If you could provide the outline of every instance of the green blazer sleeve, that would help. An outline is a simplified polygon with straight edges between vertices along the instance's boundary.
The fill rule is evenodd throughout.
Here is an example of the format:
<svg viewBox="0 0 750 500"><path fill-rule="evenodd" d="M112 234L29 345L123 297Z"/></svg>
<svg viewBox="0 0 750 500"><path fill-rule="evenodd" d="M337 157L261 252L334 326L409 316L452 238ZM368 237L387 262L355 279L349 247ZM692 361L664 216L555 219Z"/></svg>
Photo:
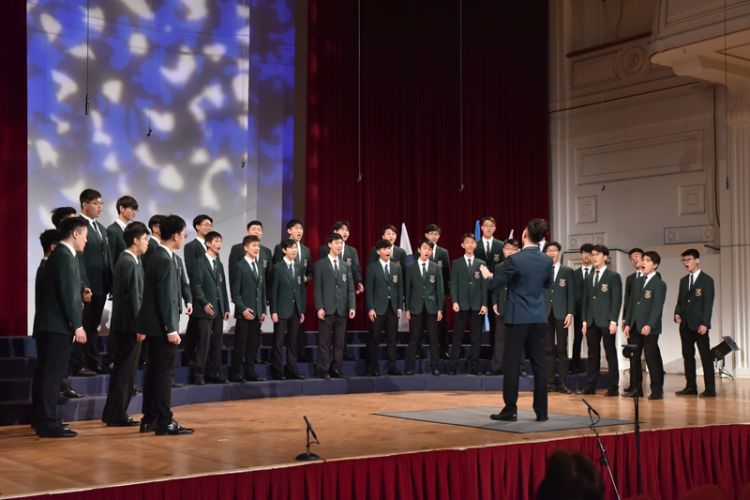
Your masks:
<svg viewBox="0 0 750 500"><path fill-rule="evenodd" d="M77 260L70 255L66 255L64 260L62 260L59 273L52 273L53 281L57 296L61 302L61 308L72 335L78 328L82 327L82 317L80 281L80 274L76 272ZM66 247L64 250L68 251Z"/></svg>
<svg viewBox="0 0 750 500"><path fill-rule="evenodd" d="M173 269L168 266L160 266L157 271L155 280L156 292L157 312L160 318L166 334L170 333L177 332L179 328L178 322L174 322L175 315L173 314L171 309L173 297L177 296L178 292L175 288L175 281L172 274ZM178 314L175 318L179 319Z"/></svg>
<svg viewBox="0 0 750 500"><path fill-rule="evenodd" d="M348 277L347 281L348 301L348 309L351 310L356 309L356 298L354 286L353 277L351 271L347 270Z"/></svg>
<svg viewBox="0 0 750 500"><path fill-rule="evenodd" d="M322 265L316 265L314 268L314 304L316 312L324 308L324 303L322 281Z"/></svg>
<svg viewBox="0 0 750 500"><path fill-rule="evenodd" d="M568 282L566 286L567 290L567 314L575 314L575 289L574 282L575 278L572 269L568 268L569 269L566 274Z"/></svg>
<svg viewBox="0 0 750 500"><path fill-rule="evenodd" d="M706 275L705 276L709 278L707 282L703 304L703 311L702 315L703 319L703 323L707 328L711 329L712 312L715 295L714 284L714 280Z"/></svg>
<svg viewBox="0 0 750 500"><path fill-rule="evenodd" d="M647 325L648 324L655 333L661 333L661 324L662 316L665 300L666 300L667 286L665 282L660 279L654 285L654 298L649 317Z"/></svg>
<svg viewBox="0 0 750 500"><path fill-rule="evenodd" d="M443 279L443 274L441 270L438 271L436 280L437 282L437 288L436 293L437 299L438 311L443 311L445 302L445 291Z"/></svg>
<svg viewBox="0 0 750 500"><path fill-rule="evenodd" d="M612 299L609 314L609 321L617 323L619 319L622 301L622 283L620 275L617 273L608 269L611 273Z"/></svg>
<svg viewBox="0 0 750 500"><path fill-rule="evenodd" d="M682 316L683 313L682 310L684 298L685 293L684 292L687 286L687 277L683 277L679 282L678 291L678 295L677 302L675 306L674 314Z"/></svg>
<svg viewBox="0 0 750 500"><path fill-rule="evenodd" d="M269 305L271 314L278 314L278 298L280 286L280 280L281 278L280 273L275 270L274 271L271 279L271 283L269 297Z"/></svg>
<svg viewBox="0 0 750 500"><path fill-rule="evenodd" d="M192 295L189 282L188 283L185 267L182 260L177 255L176 257L179 264L181 276L180 275L181 290L181 294L182 298L186 305L193 303Z"/></svg>
<svg viewBox="0 0 750 500"><path fill-rule="evenodd" d="M399 266L397 270L398 282L398 286L396 304L398 309L403 309L404 305L404 275L405 267Z"/></svg>
<svg viewBox="0 0 750 500"><path fill-rule="evenodd" d="M236 262L230 270L230 276L234 276L230 280L232 302L235 304L235 313L240 314L250 307L244 304L242 294L242 281L243 277L242 266L242 260Z"/></svg>
<svg viewBox="0 0 750 500"><path fill-rule="evenodd" d="M195 306L201 310L210 302L205 295L203 290L203 286L205 278L202 267L205 263L200 260L196 260L193 265L193 270L190 284Z"/></svg>
<svg viewBox="0 0 750 500"><path fill-rule="evenodd" d="M410 309L411 299L410 301L411 295L411 286L412 286L411 282L413 278L413 273L412 268L413 264L406 268L405 273L403 284L404 288L404 297L405 309L408 310Z"/></svg>

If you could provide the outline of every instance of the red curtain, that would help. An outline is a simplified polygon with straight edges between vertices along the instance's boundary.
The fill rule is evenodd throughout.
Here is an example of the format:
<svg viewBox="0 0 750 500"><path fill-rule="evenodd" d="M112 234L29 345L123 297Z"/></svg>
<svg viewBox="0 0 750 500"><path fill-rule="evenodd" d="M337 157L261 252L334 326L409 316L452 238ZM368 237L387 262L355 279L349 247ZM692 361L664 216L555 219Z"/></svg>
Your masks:
<svg viewBox="0 0 750 500"><path fill-rule="evenodd" d="M10 0L2 3L0 14L2 28L0 32L0 65L5 75L0 81L0 163L2 170L2 180L0 184L0 218L6 226L5 242L0 248L0 274L3 284L0 288L0 335L27 335L27 255L24 250L28 235L27 224L27 118L26 103L27 99L26 76L26 2L19 0Z"/></svg>
<svg viewBox="0 0 750 500"><path fill-rule="evenodd" d="M202 500L224 499L339 500L480 499L532 499L544 475L547 456L557 449L567 449L581 452L597 462L600 454L594 437L568 439L463 450L443 450L355 460L346 460L306 465L113 487L50 496L55 499L112 500L162 499L175 498ZM732 499L750 479L748 456L750 452L750 425L729 425L645 432L641 436L641 463L643 474L643 492L665 499L675 498L699 485L718 484L725 488ZM602 437L612 465L618 487L623 497L636 495L635 454L632 433ZM615 498L605 471L601 468L608 498Z"/></svg>
<svg viewBox="0 0 750 500"><path fill-rule="evenodd" d="M364 260L385 225L406 223L412 244L416 246L426 224L435 222L444 228L440 245L448 248L453 259L460 255L460 235L473 231L476 218L492 214L498 221L497 237L504 239L512 227L517 235L529 217L549 217L547 82L547 2L498 2L494 0L465 1L461 13L459 0L361 0L361 59L357 57L358 29L357 2L349 0L310 0L309 23L308 121L306 196L306 239L315 252L335 220L348 219L352 224L351 242ZM358 168L358 111L357 82L358 62L361 72L361 181Z"/></svg>

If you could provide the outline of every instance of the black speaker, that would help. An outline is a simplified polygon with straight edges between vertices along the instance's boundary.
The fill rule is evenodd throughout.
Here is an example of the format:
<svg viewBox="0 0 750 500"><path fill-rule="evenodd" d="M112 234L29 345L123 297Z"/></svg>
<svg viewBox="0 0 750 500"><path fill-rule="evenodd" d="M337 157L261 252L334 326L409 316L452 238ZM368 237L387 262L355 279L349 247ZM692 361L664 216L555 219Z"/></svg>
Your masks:
<svg viewBox="0 0 750 500"><path fill-rule="evenodd" d="M724 336L722 342L711 349L711 351L715 359L718 361L722 359L727 355L732 352L740 350L735 342L732 337L728 336Z"/></svg>

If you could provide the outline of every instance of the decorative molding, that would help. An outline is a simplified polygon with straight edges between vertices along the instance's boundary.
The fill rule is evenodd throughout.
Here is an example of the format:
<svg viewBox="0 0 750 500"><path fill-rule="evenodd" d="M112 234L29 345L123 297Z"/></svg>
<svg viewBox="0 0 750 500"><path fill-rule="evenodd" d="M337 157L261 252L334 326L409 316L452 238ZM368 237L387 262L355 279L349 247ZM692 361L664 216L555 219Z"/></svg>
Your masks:
<svg viewBox="0 0 750 500"><path fill-rule="evenodd" d="M698 129L654 136L575 149L577 184L587 184L647 177L704 170L704 135L703 130Z"/></svg>
<svg viewBox="0 0 750 500"><path fill-rule="evenodd" d="M582 244L587 243L596 244L600 244L607 245L607 238L606 233L602 232L603 233L592 233L586 234L568 235L568 249L574 250L578 250Z"/></svg>
<svg viewBox="0 0 750 500"><path fill-rule="evenodd" d="M716 231L712 225L699 225L696 226L670 227L664 228L664 243L668 245L673 244L700 243L712 243L715 241Z"/></svg>
<svg viewBox="0 0 750 500"><path fill-rule="evenodd" d="M576 224L594 223L597 222L597 196L580 196L576 198Z"/></svg>
<svg viewBox="0 0 750 500"><path fill-rule="evenodd" d="M693 185L687 185L679 186L679 206L678 211L679 215L703 214L706 213L706 195L705 184L697 184Z"/></svg>

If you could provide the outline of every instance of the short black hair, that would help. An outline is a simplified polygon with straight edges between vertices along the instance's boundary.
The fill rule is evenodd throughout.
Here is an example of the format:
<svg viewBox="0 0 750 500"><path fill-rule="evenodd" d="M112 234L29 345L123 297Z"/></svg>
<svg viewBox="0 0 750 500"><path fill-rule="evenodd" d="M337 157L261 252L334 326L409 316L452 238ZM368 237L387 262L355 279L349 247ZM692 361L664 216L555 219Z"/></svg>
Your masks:
<svg viewBox="0 0 750 500"><path fill-rule="evenodd" d="M464 233L461 238L460 243L462 243L468 238L474 240L476 243L476 238L475 234L471 233Z"/></svg>
<svg viewBox="0 0 750 500"><path fill-rule="evenodd" d="M89 203L93 202L97 199L102 198L101 193L94 189L87 188L82 191L79 196L79 201L81 206L85 203Z"/></svg>
<svg viewBox="0 0 750 500"><path fill-rule="evenodd" d="M143 236L149 234L149 230L147 229L146 225L141 222L133 221L126 226L123 232L123 238L127 247L129 247L133 244L134 240Z"/></svg>
<svg viewBox="0 0 750 500"><path fill-rule="evenodd" d="M333 242L337 240L343 240L342 236L337 233L330 233L326 240L326 243L330 245Z"/></svg>
<svg viewBox="0 0 750 500"><path fill-rule="evenodd" d="M601 476L590 459L581 453L568 450L557 450L548 457L545 476L538 488L536 496L536 500L556 500L562 498L571 498L591 500L604 499L604 485Z"/></svg>
<svg viewBox="0 0 750 500"><path fill-rule="evenodd" d="M243 247L243 248L249 244L252 243L256 242L260 243L260 239L255 235L246 235L243 239L242 243Z"/></svg>
<svg viewBox="0 0 750 500"><path fill-rule="evenodd" d="M77 215L77 211L75 208L67 206L54 208L51 212L51 219L52 223L55 227L59 229L61 221L65 219Z"/></svg>
<svg viewBox="0 0 750 500"><path fill-rule="evenodd" d="M643 257L650 257L648 258L658 266L659 264L660 266L661 259L660 255L655 251L648 251L644 253L643 252Z"/></svg>
<svg viewBox="0 0 750 500"><path fill-rule="evenodd" d="M261 221L257 220L253 220L249 222L246 227L246 230L248 230L253 226L257 225L263 228L263 225Z"/></svg>
<svg viewBox="0 0 750 500"><path fill-rule="evenodd" d="M297 242L291 239L285 239L287 240L283 240L280 244L280 249L285 250L291 247L295 247L296 249Z"/></svg>
<svg viewBox="0 0 750 500"><path fill-rule="evenodd" d="M593 245L590 243L585 243L581 245L580 249L580 253L591 253L593 249Z"/></svg>
<svg viewBox="0 0 750 500"><path fill-rule="evenodd" d="M219 232L215 231L210 231L210 232L206 234L205 238L204 238L206 243L208 243L212 241L217 238L222 238L222 236Z"/></svg>
<svg viewBox="0 0 750 500"><path fill-rule="evenodd" d="M549 231L549 222L544 219L538 218L534 218L528 222L526 227L527 231L527 235L529 239L532 243L538 243L543 240L545 236Z"/></svg>
<svg viewBox="0 0 750 500"><path fill-rule="evenodd" d="M153 231L153 228L157 226L161 227L161 222L163 221L164 217L165 216L158 214L156 214L151 216L148 222L148 226L151 231Z"/></svg>
<svg viewBox="0 0 750 500"><path fill-rule="evenodd" d="M51 250L52 245L59 243L59 235L58 230L54 229L49 229L42 232L39 237L41 245L45 254Z"/></svg>
<svg viewBox="0 0 750 500"><path fill-rule="evenodd" d="M387 230L390 230L397 234L398 234L398 231L395 225L389 224L387 224L383 226L381 232L381 236L384 235Z"/></svg>
<svg viewBox="0 0 750 500"><path fill-rule="evenodd" d="M78 216L76 217L70 217L62 221L60 225L59 232L58 236L60 241L67 239L76 231L84 227L88 228L88 221L82 217Z"/></svg>
<svg viewBox="0 0 750 500"><path fill-rule="evenodd" d="M638 247L634 247L636 248L632 248L628 253L629 258L631 256L635 253L639 253L643 256L645 254L644 250Z"/></svg>
<svg viewBox="0 0 750 500"><path fill-rule="evenodd" d="M429 244L427 245L431 248L434 248L434 243L426 238L422 238L418 243L417 248L419 249L424 244Z"/></svg>
<svg viewBox="0 0 750 500"><path fill-rule="evenodd" d="M389 241L385 239L379 239L375 244L375 249L378 250L382 249L389 248L392 246L390 241Z"/></svg>
<svg viewBox="0 0 750 500"><path fill-rule="evenodd" d="M424 232L425 234L431 232L435 232L442 233L442 230L440 226L436 224L429 224L425 227Z"/></svg>
<svg viewBox="0 0 750 500"><path fill-rule="evenodd" d="M170 240L173 236L182 232L186 227L186 223L184 219L178 215L171 214L171 215L164 216L160 224L161 239L164 241Z"/></svg>
<svg viewBox="0 0 750 500"><path fill-rule="evenodd" d="M193 220L192 224L194 229L199 225L206 220L209 220L213 225L213 220L209 215L205 214L201 214L196 216Z"/></svg>
<svg viewBox="0 0 750 500"><path fill-rule="evenodd" d="M297 225L301 225L304 229L304 226L301 220L296 218L292 218L294 219L291 219L287 222L286 227L287 230L292 228Z"/></svg>
<svg viewBox="0 0 750 500"><path fill-rule="evenodd" d="M605 256L609 256L609 249L604 245L602 244L592 245L591 253L595 251Z"/></svg>
<svg viewBox="0 0 750 500"><path fill-rule="evenodd" d="M693 248L690 248L681 253L681 256L684 257L691 256L695 258L695 259L699 259L700 257L700 253L697 249Z"/></svg>
<svg viewBox="0 0 750 500"><path fill-rule="evenodd" d="M332 232L336 232L344 227L346 227L346 229L350 231L350 224L348 220L339 220L341 221L336 221L332 226Z"/></svg>
<svg viewBox="0 0 750 500"><path fill-rule="evenodd" d="M496 222L495 218L491 216L485 216L481 218L480 222L480 226L484 224L484 222L488 221L493 223L493 225L497 225Z"/></svg>
<svg viewBox="0 0 750 500"><path fill-rule="evenodd" d="M508 245L510 245L516 248L520 248L521 246L520 241L514 238L509 238L504 241L503 246Z"/></svg>
<svg viewBox="0 0 750 500"><path fill-rule="evenodd" d="M547 249L551 247L556 247L561 253L562 249L561 245L559 242L555 241L550 241L545 244L544 251L546 252Z"/></svg>
<svg viewBox="0 0 750 500"><path fill-rule="evenodd" d="M116 209L118 216L120 212L120 208L131 208L138 211L138 203L135 198L129 195L126 195L119 198L116 203Z"/></svg>

